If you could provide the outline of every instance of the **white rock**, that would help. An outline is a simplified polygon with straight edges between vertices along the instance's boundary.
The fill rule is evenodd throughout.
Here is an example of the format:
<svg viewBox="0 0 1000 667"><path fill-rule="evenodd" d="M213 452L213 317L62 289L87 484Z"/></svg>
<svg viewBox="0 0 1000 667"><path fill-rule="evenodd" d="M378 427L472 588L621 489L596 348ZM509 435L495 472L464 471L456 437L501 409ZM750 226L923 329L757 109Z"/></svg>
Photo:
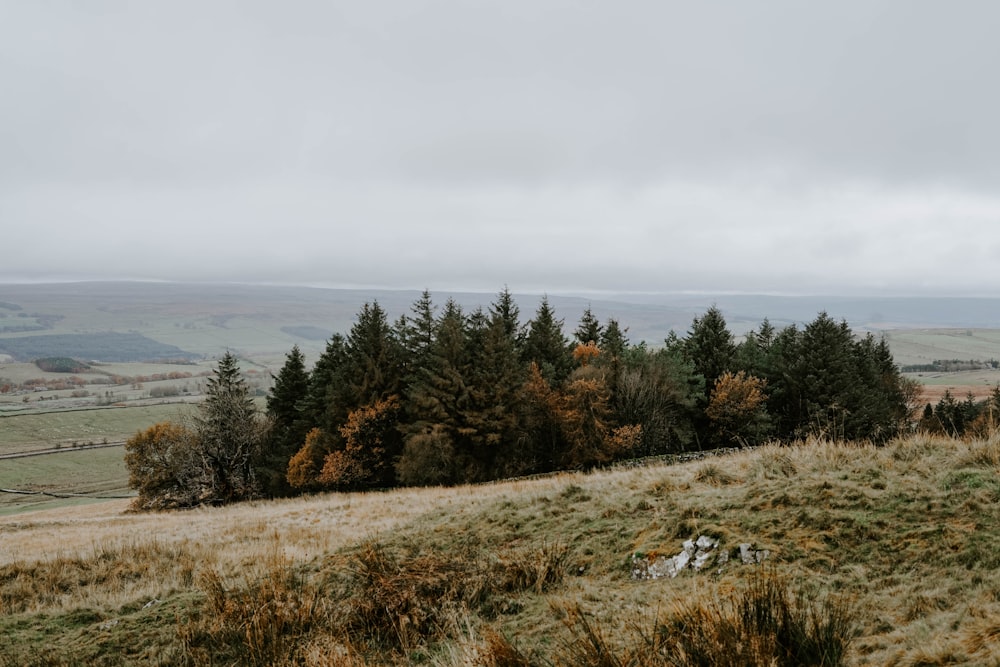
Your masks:
<svg viewBox="0 0 1000 667"><path fill-rule="evenodd" d="M692 566L695 571L700 570L714 559L714 551L699 551L696 555L694 562Z"/></svg>
<svg viewBox="0 0 1000 667"><path fill-rule="evenodd" d="M692 554L685 550L673 557L674 566L677 572L685 568L692 558ZM671 576L677 576L675 574Z"/></svg>
<svg viewBox="0 0 1000 667"><path fill-rule="evenodd" d="M704 550L709 549L713 549L718 547L718 541L714 540L707 536L703 535L698 538L696 542L696 546L700 549Z"/></svg>

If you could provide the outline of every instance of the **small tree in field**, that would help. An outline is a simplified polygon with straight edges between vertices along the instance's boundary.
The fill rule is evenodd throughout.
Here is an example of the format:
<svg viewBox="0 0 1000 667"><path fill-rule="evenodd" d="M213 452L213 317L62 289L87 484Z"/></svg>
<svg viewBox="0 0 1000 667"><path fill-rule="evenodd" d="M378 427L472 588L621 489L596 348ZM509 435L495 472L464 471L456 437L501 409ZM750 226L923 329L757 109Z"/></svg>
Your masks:
<svg viewBox="0 0 1000 667"><path fill-rule="evenodd" d="M255 471L262 445L268 434L268 422L260 416L250 396L250 392L240 373L236 358L228 352L219 363L214 376L208 380L207 398L199 407L199 413L189 426L165 422L137 434L127 442L125 463L129 471L129 485L140 492L135 506L142 509L182 507L203 503L222 503L249 499L258 494Z"/></svg>
<svg viewBox="0 0 1000 667"><path fill-rule="evenodd" d="M253 402L249 388L242 376L235 356L227 352L220 361L213 377L208 379L207 398L201 405L195 423L200 445L199 449L208 478L210 498L212 502L230 502L252 498L259 492L255 472L255 464L265 441L268 428Z"/></svg>
<svg viewBox="0 0 1000 667"><path fill-rule="evenodd" d="M133 503L133 508L141 510L156 509L194 504L204 483L204 472L201 465L196 434L183 426L167 422L161 422L135 435L126 442L125 463L129 473L129 487L138 490L138 496Z"/></svg>

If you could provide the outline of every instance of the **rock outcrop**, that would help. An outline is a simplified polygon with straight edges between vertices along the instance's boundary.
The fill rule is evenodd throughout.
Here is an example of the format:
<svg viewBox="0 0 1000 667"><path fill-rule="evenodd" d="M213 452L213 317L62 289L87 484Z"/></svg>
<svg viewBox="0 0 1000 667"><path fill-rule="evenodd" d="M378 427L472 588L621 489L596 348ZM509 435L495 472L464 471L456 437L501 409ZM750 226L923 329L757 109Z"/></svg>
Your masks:
<svg viewBox="0 0 1000 667"><path fill-rule="evenodd" d="M669 556L655 552L634 554L631 560L632 578L639 580L657 579L665 577L673 578L686 569L697 571L713 566L721 568L732 560L742 565L759 564L769 557L770 551L755 549L751 543L741 543L733 550L720 549L720 541L701 534L697 539L690 539L684 542L681 551L675 555Z"/></svg>

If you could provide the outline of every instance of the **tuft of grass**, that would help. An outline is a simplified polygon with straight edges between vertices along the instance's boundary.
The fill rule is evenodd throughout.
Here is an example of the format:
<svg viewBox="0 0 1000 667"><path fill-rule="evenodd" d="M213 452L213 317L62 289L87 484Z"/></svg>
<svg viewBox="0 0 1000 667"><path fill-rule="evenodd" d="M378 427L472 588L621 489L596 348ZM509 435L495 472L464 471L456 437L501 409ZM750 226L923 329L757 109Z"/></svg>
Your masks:
<svg viewBox="0 0 1000 667"><path fill-rule="evenodd" d="M725 486L733 483L737 481L735 477L730 474L722 467L715 463L708 463L701 466L695 473L694 477L695 481L712 486Z"/></svg>
<svg viewBox="0 0 1000 667"><path fill-rule="evenodd" d="M854 635L854 609L842 599L827 599L820 603L808 602L801 592L793 592L786 580L768 569L755 572L743 590L724 598L703 596L677 603L672 611L658 621L653 632L640 633L626 646L615 646L598 625L577 605L566 608L566 623L574 638L565 647L558 663L586 667L627 667L635 665L682 667L724 667L732 665L751 667L837 667L846 663L848 648Z"/></svg>

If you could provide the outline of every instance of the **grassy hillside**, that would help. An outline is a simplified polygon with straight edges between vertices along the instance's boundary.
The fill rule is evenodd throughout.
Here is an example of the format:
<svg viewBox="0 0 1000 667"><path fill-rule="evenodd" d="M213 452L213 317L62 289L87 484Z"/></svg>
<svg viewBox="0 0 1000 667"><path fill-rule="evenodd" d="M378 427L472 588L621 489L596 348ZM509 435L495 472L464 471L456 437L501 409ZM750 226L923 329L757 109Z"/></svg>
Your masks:
<svg viewBox="0 0 1000 667"><path fill-rule="evenodd" d="M914 437L881 448L817 443L763 449L679 465L615 470L475 487L329 495L168 514L125 514L125 501L0 518L0 664L302 664L562 665L693 664L667 661L680 640L731 627L721 621L748 592L771 607L814 611L817 628L850 628L846 665L1000 665L1000 440L970 443ZM762 565L727 563L656 580L633 580L634 554L648 560L680 552L684 541L702 534L720 541L719 550L736 555L742 542L770 553Z"/></svg>

